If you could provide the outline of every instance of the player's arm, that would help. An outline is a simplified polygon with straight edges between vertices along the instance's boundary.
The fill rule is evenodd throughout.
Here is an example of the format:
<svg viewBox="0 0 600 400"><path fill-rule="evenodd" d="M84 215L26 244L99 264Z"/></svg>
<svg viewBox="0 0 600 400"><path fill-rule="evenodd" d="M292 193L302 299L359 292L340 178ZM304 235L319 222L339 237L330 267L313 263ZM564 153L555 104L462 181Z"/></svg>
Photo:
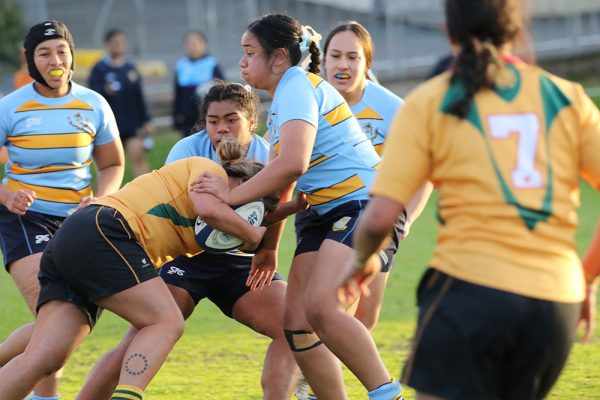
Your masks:
<svg viewBox="0 0 600 400"><path fill-rule="evenodd" d="M266 227L255 227L246 221L229 206L213 195L205 193L198 193L191 191L189 195L194 207L195 212L201 218L210 226L217 230L231 234L243 240L251 248L256 248L262 240Z"/></svg>
<svg viewBox="0 0 600 400"><path fill-rule="evenodd" d="M340 275L341 297L342 302L350 304L361 294L368 295L368 285L374 276L379 272L380 264L374 260L378 257L378 251L386 242L400 214L404 209L404 205L385 196L375 195L369 202L362 216L354 233L353 240L354 256L352 260L346 264Z"/></svg>
<svg viewBox="0 0 600 400"><path fill-rule="evenodd" d="M266 196L279 191L297 180L308 168L310 158L316 135L316 127L307 122L302 120L291 120L282 125L280 130L279 155L269 162L265 168L246 182L230 191L228 187L219 179L215 179L216 174L208 172L196 179L192 185L192 190L200 192L213 194L230 205L246 203Z"/></svg>
<svg viewBox="0 0 600 400"><path fill-rule="evenodd" d="M580 329L584 325L585 331L581 340L586 343L591 337L595 329L595 323L597 290L599 281L600 271L600 221L594 236L589 246L583 259L583 266L586 283L586 297L582 304L579 325Z"/></svg>

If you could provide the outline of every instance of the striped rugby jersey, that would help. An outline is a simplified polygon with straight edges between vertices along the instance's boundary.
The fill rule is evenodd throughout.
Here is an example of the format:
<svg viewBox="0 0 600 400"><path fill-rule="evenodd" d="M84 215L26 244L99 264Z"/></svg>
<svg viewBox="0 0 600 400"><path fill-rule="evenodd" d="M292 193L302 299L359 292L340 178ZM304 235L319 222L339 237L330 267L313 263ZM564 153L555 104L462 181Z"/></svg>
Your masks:
<svg viewBox="0 0 600 400"><path fill-rule="evenodd" d="M402 99L384 87L367 79L363 94L359 102L352 106L351 109L368 138L370 139L378 154L381 155L384 141L387 136L390 124L395 114L404 103Z"/></svg>
<svg viewBox="0 0 600 400"><path fill-rule="evenodd" d="M0 143L8 148L9 160L5 167L6 177L1 182L12 191L23 189L35 190L37 198L29 209L36 212L63 217L68 216L78 204L82 197L92 195L90 167L94 146L109 143L119 135L114 116L107 102L96 92L72 82L69 94L59 98L47 98L36 92L32 83L25 86L0 99Z"/></svg>
<svg viewBox="0 0 600 400"><path fill-rule="evenodd" d="M353 200L368 200L368 189L373 181L376 166L380 163L380 159L369 139L365 135L345 100L334 87L317 75L305 71L298 67L291 67L285 73L278 84L267 119L270 140L275 154L279 154L279 132L282 125L291 120L303 120L316 127L317 132L308 170L297 181L297 189L306 194L308 202L315 211L322 214L341 204Z"/></svg>

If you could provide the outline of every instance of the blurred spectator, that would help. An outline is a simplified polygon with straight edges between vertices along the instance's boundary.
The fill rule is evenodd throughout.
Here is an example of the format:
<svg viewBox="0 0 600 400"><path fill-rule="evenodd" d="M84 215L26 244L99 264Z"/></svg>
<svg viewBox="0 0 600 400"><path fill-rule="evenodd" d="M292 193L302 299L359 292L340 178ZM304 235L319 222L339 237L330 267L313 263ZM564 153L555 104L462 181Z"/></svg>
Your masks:
<svg viewBox="0 0 600 400"><path fill-rule="evenodd" d="M106 56L93 67L89 79L89 87L104 96L114 112L127 157L131 161L134 177L150 171L148 162L146 158L146 150L150 150L151 146L144 146L152 136L155 130L150 121L151 120L142 91L142 83L141 76L135 65L126 56L128 45L127 38L124 32L115 29L107 32L105 36Z"/></svg>
<svg viewBox="0 0 600 400"><path fill-rule="evenodd" d="M203 33L199 31L188 31L184 37L184 43L186 55L175 64L175 91L173 113L174 111L174 125L185 137L194 132L193 128L199 118L199 107L203 93L209 89L215 79L225 79L216 58L207 52L207 41Z"/></svg>

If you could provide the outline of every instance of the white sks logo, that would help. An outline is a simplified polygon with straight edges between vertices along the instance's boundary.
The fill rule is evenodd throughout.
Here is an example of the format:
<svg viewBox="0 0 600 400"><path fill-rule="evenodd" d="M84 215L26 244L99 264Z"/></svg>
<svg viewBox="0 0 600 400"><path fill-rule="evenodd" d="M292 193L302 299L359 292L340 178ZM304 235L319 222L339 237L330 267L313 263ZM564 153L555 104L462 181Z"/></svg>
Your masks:
<svg viewBox="0 0 600 400"><path fill-rule="evenodd" d="M31 117L33 118L28 118L26 121L26 128L30 128L34 126L38 126L41 125L42 121L42 119L38 117Z"/></svg>
<svg viewBox="0 0 600 400"><path fill-rule="evenodd" d="M56 29L52 28L47 28L44 33L45 36L49 36L56 35L57 32Z"/></svg>
<svg viewBox="0 0 600 400"><path fill-rule="evenodd" d="M42 243L43 242L48 242L50 239L50 234L44 234L40 235L36 235L35 239L35 243L38 244Z"/></svg>
<svg viewBox="0 0 600 400"><path fill-rule="evenodd" d="M171 266L167 272L168 274L182 276L185 274L185 271L175 266Z"/></svg>

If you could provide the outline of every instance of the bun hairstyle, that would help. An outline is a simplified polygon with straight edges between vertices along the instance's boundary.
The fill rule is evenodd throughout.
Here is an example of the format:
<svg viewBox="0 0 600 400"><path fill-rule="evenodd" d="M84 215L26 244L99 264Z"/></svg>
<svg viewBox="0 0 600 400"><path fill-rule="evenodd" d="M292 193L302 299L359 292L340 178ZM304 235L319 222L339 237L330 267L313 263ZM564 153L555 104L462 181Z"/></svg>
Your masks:
<svg viewBox="0 0 600 400"><path fill-rule="evenodd" d="M318 41L322 38L315 30L308 26L303 26L295 19L283 14L268 14L260 19L253 22L248 26L247 30L256 36L262 47L268 56L272 55L275 50L281 48L286 49L290 56L290 61L293 66L297 65L302 61L304 53L310 56L310 63L308 67L308 71L316 74L320 72L319 66L321 62Z"/></svg>
<svg viewBox="0 0 600 400"><path fill-rule="evenodd" d="M258 96L252 92L249 86L244 86L237 83L230 83L223 81L217 81L208 91L203 97L200 107L200 117L193 131L199 131L206 128L206 118L210 104L214 102L231 101L238 104L239 108L243 113L247 120L258 119L258 111L260 104L260 100Z"/></svg>
<svg viewBox="0 0 600 400"><path fill-rule="evenodd" d="M225 138L219 145L217 149L217 153L221 161L221 164L229 177L241 178L243 181L247 181L259 172L264 168L264 164L258 161L245 159L245 147L233 138ZM266 212L270 212L274 210L278 204L279 198L277 193L263 198Z"/></svg>
<svg viewBox="0 0 600 400"><path fill-rule="evenodd" d="M373 42L370 33L363 25L356 21L352 20L348 21L344 21L331 30L326 38L323 49L323 52L326 56L331 41L336 34L346 31L351 31L358 39L363 50L366 66L366 71L370 70L372 64L374 49Z"/></svg>
<svg viewBox="0 0 600 400"><path fill-rule="evenodd" d="M506 66L500 56L498 48L514 40L523 27L523 21L520 8L515 0L446 0L445 9L448 33L451 39L460 45L461 51L456 57L451 82L462 84L465 94L450 106L450 113L462 118L466 117L470 111L474 95L481 89L495 89L507 72Z"/></svg>

